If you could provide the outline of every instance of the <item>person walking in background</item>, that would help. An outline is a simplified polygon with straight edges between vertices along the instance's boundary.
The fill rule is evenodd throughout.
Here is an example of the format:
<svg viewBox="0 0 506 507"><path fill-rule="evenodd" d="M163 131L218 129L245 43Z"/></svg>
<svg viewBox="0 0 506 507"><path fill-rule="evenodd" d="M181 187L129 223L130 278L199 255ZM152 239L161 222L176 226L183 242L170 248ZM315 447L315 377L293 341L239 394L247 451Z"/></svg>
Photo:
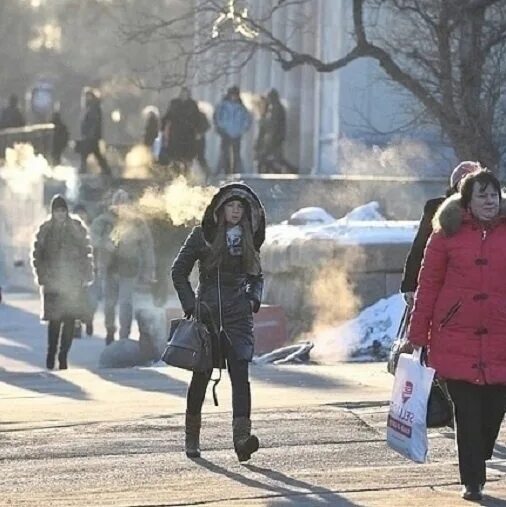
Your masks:
<svg viewBox="0 0 506 507"><path fill-rule="evenodd" d="M197 160L206 176L206 178L209 177L210 169L206 157L206 133L210 128L210 124L206 114L199 109L199 118L197 127L196 144Z"/></svg>
<svg viewBox="0 0 506 507"><path fill-rule="evenodd" d="M75 328L74 338L81 338L81 323L82 321L85 325L86 336L92 336L94 328L93 323L95 314L97 310L99 302L101 298L101 292L100 279L97 270L97 265L95 261L94 266L94 273L93 281L88 287L86 292L88 304L87 308L88 312L83 314L83 319L76 321ZM91 225L90 217L85 206L81 204L77 204L73 209L73 213L78 216L83 223L89 228Z"/></svg>
<svg viewBox="0 0 506 507"><path fill-rule="evenodd" d="M428 241L421 269L408 331L408 338L415 348L428 347L428 364L436 370L437 375L445 379L454 406L460 477L463 486L462 497L468 500L480 501L486 480L486 461L491 458L506 408L506 285L504 281L506 277L506 213L502 206L501 184L489 170L478 170L466 176L461 182L460 192L446 199L434 217L434 231Z"/></svg>
<svg viewBox="0 0 506 507"><path fill-rule="evenodd" d="M85 91L85 109L81 124L81 139L78 145L78 150L81 156L80 173L87 173L87 159L90 154L94 155L104 175L111 176L111 171L106 159L101 153L99 143L102 137L102 113L99 96L98 98L92 90Z"/></svg>
<svg viewBox="0 0 506 507"><path fill-rule="evenodd" d="M159 133L160 129L160 123L159 112L157 108L153 106L148 106L143 109L142 115L144 119L144 123L143 144L151 149Z"/></svg>
<svg viewBox="0 0 506 507"><path fill-rule="evenodd" d="M155 263L153 241L151 234L144 220L133 210L128 193L122 189L118 189L112 197L112 203L108 211L98 216L93 222L91 228L92 243L94 247L99 277L104 283L104 307L106 334L106 346L114 341L116 326L116 307L119 303L119 339L129 338L133 316L133 299L137 284L152 284L154 280Z"/></svg>
<svg viewBox="0 0 506 507"><path fill-rule="evenodd" d="M474 171L481 169L481 165L477 162L465 161L457 165L452 172L450 178L449 187L446 192L446 196L441 196L428 200L425 205L415 238L406 259L400 290L407 304L410 308L413 304L414 295L417 285L418 276L422 261L426 244L432 232L432 220L437 210L446 198L458 191L458 187L462 179L468 174Z"/></svg>
<svg viewBox="0 0 506 507"><path fill-rule="evenodd" d="M13 94L9 98L8 106L3 109L0 115L0 129L17 128L25 126L26 122L24 116L19 108L17 95Z"/></svg>
<svg viewBox="0 0 506 507"><path fill-rule="evenodd" d="M63 122L61 116L59 112L53 113L51 122L53 123L54 127L53 135L52 154L52 161L55 166L61 164L61 157L63 152L67 146L69 138L69 134L68 130L66 126Z"/></svg>
<svg viewBox="0 0 506 507"><path fill-rule="evenodd" d="M284 172L284 166L283 147L286 136L286 114L285 109L280 100L278 91L273 88L267 95L266 134L265 157L267 162L270 167L270 172L279 173Z"/></svg>
<svg viewBox="0 0 506 507"><path fill-rule="evenodd" d="M48 344L46 362L46 367L51 370L55 367L55 358L59 342L59 369L68 369L67 355L71 347L74 331L75 320L81 318L83 309L86 305L85 294L88 285L93 279L92 251L85 225L78 219L69 216L67 203L62 196L56 194L51 203L51 217L39 227L33 247L33 266L37 282L41 288L43 301L42 319L48 321Z"/></svg>
<svg viewBox="0 0 506 507"><path fill-rule="evenodd" d="M220 169L223 168L225 174L232 174L241 172L242 168L241 156L240 152L241 148L241 137L250 129L252 122L252 116L243 103L240 96L240 90L237 86L229 87L226 95L218 105L215 110L213 119L217 131L221 139Z"/></svg>
<svg viewBox="0 0 506 507"><path fill-rule="evenodd" d="M161 129L164 134L164 146L166 146L166 157L168 161L179 161L185 163L191 162L197 156L197 134L200 120L198 107L196 102L192 98L188 88L183 87L178 98L172 100L166 113L162 119L162 125Z"/></svg>
<svg viewBox="0 0 506 507"><path fill-rule="evenodd" d="M259 310L262 296L263 278L260 262L259 251L265 237L265 215L263 207L255 193L246 184L232 183L221 187L212 199L204 214L201 225L193 229L178 254L172 266L172 279L186 317L194 315L199 304L199 313L213 335L213 366L220 369L226 362L232 385L233 431L233 443L239 461L247 461L259 446L258 438L251 434L251 396L249 380L249 363L252 359L254 350L253 325L252 313ZM187 393L185 432L185 450L188 457L200 457L201 411L212 369L206 372L194 372ZM188 279L196 262L199 267L199 283L197 297ZM224 333L220 328L223 322Z"/></svg>

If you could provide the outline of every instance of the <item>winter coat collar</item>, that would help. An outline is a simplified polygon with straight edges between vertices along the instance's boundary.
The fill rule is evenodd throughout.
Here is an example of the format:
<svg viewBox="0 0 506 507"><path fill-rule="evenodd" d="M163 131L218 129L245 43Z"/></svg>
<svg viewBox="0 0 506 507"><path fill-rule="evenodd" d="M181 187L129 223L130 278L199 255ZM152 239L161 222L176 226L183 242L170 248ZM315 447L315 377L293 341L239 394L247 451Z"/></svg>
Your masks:
<svg viewBox="0 0 506 507"><path fill-rule="evenodd" d="M437 210L432 222L434 232L441 232L446 236L451 236L457 233L463 223L472 223L479 224L478 220L467 210L463 208L460 202L460 194L454 194L446 199ZM506 196L503 195L498 216L497 218L490 222L489 226L493 227L501 222L506 222Z"/></svg>

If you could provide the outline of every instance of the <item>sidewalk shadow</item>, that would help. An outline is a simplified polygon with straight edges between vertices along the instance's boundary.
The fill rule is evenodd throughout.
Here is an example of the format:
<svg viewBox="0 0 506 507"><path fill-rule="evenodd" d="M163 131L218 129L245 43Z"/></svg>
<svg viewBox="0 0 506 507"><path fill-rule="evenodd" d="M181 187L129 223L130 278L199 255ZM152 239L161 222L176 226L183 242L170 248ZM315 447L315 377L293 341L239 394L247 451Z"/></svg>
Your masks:
<svg viewBox="0 0 506 507"><path fill-rule="evenodd" d="M300 505L332 505L346 507L360 507L359 505L348 500L328 489L317 486L292 478L274 470L246 464L244 467L254 473L262 475L266 478L280 483L280 485L272 484L270 482L258 480L230 470L203 458L193 460L196 464L200 465L213 473L224 476L248 487L258 489L272 493L273 497L290 497L288 501L288 505L296 505L300 498ZM318 497L316 498L308 498L309 495ZM275 505L275 503L270 503L267 505Z"/></svg>
<svg viewBox="0 0 506 507"><path fill-rule="evenodd" d="M255 365L250 368L250 376L255 379L265 382L286 386L306 388L315 388L331 390L340 387L347 387L347 384L331 378L311 372L306 371L303 367L296 366L287 368L273 365Z"/></svg>
<svg viewBox="0 0 506 507"><path fill-rule="evenodd" d="M80 400L87 400L91 398L86 391L78 385L50 372L10 372L0 367L0 384L2 383L44 395L49 395Z"/></svg>
<svg viewBox="0 0 506 507"><path fill-rule="evenodd" d="M9 371L0 366L0 382L20 388L41 394L46 394L82 400L88 399L88 394L79 386L59 376L44 370L45 356L46 331L40 322L38 315L5 303L0 306L0 337L13 343L0 345L0 355L29 365L43 370L39 372L27 372ZM34 330L38 333L34 336Z"/></svg>
<svg viewBox="0 0 506 507"><path fill-rule="evenodd" d="M153 369L132 367L134 368L112 368L94 369L93 373L106 381L147 392L155 392L174 395L179 397L186 398L188 384L185 382L168 375L161 373Z"/></svg>

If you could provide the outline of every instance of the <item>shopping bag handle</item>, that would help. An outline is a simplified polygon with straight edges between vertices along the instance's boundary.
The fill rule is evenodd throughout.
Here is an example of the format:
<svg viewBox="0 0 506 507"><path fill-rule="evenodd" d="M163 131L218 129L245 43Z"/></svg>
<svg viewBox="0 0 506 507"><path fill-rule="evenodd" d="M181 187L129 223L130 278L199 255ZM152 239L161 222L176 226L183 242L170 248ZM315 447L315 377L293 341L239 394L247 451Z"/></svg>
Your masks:
<svg viewBox="0 0 506 507"><path fill-rule="evenodd" d="M417 362L421 364L426 366L427 364L427 351L426 347L419 347L418 349L414 349L412 353L412 359Z"/></svg>

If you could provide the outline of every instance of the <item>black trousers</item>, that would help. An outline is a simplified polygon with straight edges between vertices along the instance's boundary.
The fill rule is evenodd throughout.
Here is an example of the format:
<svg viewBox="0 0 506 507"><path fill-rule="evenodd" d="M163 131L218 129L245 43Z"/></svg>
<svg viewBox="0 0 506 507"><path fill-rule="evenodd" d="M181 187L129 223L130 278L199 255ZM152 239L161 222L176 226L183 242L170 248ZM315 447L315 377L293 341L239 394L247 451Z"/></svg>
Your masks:
<svg viewBox="0 0 506 507"><path fill-rule="evenodd" d="M476 385L464 381L452 380L447 380L448 389L455 408L456 435L458 450L460 478L462 484L477 486L486 482L486 474L485 461L491 458L497 437L503 420L506 408L506 385Z"/></svg>
<svg viewBox="0 0 506 507"><path fill-rule="evenodd" d="M111 175L111 170L106 159L102 154L99 147L99 140L86 140L82 148L81 155L81 160L80 173L83 174L87 172L87 159L90 154L94 155L101 169L103 174L107 175Z"/></svg>
<svg viewBox="0 0 506 507"><path fill-rule="evenodd" d="M221 138L221 164L224 170L225 174L232 174L241 172L242 166L240 151L241 149L241 137L233 138L223 135Z"/></svg>
<svg viewBox="0 0 506 507"><path fill-rule="evenodd" d="M228 347L225 349L227 364L227 369L230 377L232 388L232 398L233 418L242 417L250 418L251 410L251 395L249 379L249 363L245 360L238 360L235 356L232 348ZM187 412L192 415L196 415L200 414L205 397L206 389L213 370L206 372L194 372L187 393Z"/></svg>
<svg viewBox="0 0 506 507"><path fill-rule="evenodd" d="M59 360L66 360L69 351L71 347L74 334L75 319L71 318L66 318L62 320L50 320L48 324L48 350L47 354L48 358L54 358L56 354L58 346L60 342L59 355Z"/></svg>

